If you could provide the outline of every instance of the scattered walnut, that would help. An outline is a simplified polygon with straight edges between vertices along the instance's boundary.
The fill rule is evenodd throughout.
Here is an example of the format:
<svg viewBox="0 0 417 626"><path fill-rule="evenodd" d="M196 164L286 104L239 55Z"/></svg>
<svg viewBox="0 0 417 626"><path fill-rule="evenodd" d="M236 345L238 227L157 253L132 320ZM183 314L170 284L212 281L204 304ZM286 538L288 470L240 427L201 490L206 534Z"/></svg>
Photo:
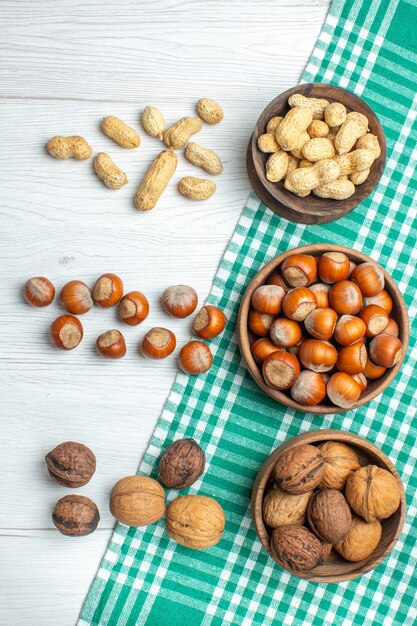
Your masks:
<svg viewBox="0 0 417 626"><path fill-rule="evenodd" d="M193 484L202 474L205 468L205 456L203 451L193 438L174 441L167 448L161 459L159 467L159 475L161 480L166 487L174 489L180 489L185 488Z"/></svg>
<svg viewBox="0 0 417 626"><path fill-rule="evenodd" d="M361 468L353 473L347 480L345 493L348 502L354 512L362 517L368 522L372 522L378 519L385 519L392 515L398 508L400 504L400 491L395 477L388 471L374 465L371 465Z"/></svg>
<svg viewBox="0 0 417 626"><path fill-rule="evenodd" d="M283 454L278 460L273 472L273 476L278 486L288 492L295 494L303 494L317 487L323 477L325 469L320 451L312 445L307 444L292 448Z"/></svg>
<svg viewBox="0 0 417 626"><path fill-rule="evenodd" d="M62 534L70 536L84 536L92 533L96 529L100 519L99 511L95 503L87 497L79 495L67 495L59 500L56 504L52 516L53 522L57 528Z"/></svg>
<svg viewBox="0 0 417 626"><path fill-rule="evenodd" d="M308 492L304 494L296 495L288 493L278 488L273 488L266 495L263 502L263 517L266 524L272 528L276 528L280 526L291 525L302 525L305 523L307 507L313 492Z"/></svg>
<svg viewBox="0 0 417 626"><path fill-rule="evenodd" d="M374 551L378 545L381 538L382 530L381 524L378 520L368 523L360 517L353 515L351 527L348 535L340 542L334 546L338 553L342 555L347 561L357 562L367 559Z"/></svg>
<svg viewBox="0 0 417 626"><path fill-rule="evenodd" d="M113 516L120 522L129 526L137 527L151 524L159 520L165 512L165 495L163 487L155 480L151 478L142 476L129 476L118 481L114 486L110 495L110 510Z"/></svg>
<svg viewBox="0 0 417 626"><path fill-rule="evenodd" d="M82 486L88 483L94 474L96 467L96 459L94 454L88 447L81 443L69 441L61 444L57 446L46 455L45 459L50 476L57 482L63 486L74 488Z"/></svg>
<svg viewBox="0 0 417 626"><path fill-rule="evenodd" d="M166 515L166 529L171 538L181 545L196 549L206 549L218 543L222 537L225 525L225 515L221 506L213 499L205 496L195 495L185 495L177 498L171 502L167 508Z"/></svg>

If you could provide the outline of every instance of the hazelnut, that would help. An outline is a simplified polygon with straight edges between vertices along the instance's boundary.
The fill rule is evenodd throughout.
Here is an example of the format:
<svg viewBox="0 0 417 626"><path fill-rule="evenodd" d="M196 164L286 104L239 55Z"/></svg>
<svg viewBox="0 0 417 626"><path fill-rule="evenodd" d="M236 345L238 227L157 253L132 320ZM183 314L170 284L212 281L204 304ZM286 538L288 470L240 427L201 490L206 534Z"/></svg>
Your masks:
<svg viewBox="0 0 417 626"><path fill-rule="evenodd" d="M163 487L155 480L151 478L142 476L129 476L118 481L114 486L110 495L110 510L113 516L121 523L134 527L144 526L152 524L160 519L164 513L165 509L165 495Z"/></svg>
<svg viewBox="0 0 417 626"><path fill-rule="evenodd" d="M265 523L272 528L276 528L280 526L293 525L302 525L305 523L307 507L313 492L296 495L288 493L278 488L273 488L268 492L263 501L263 518Z"/></svg>
<svg viewBox="0 0 417 626"><path fill-rule="evenodd" d="M201 341L193 340L183 346L179 355L179 365L184 372L193 375L207 372L211 368L213 361L213 357L209 346Z"/></svg>
<svg viewBox="0 0 417 626"><path fill-rule="evenodd" d="M97 351L104 357L112 359L119 359L124 357L127 351L124 337L121 332L115 329L111 329L103 333L97 338L96 343Z"/></svg>
<svg viewBox="0 0 417 626"><path fill-rule="evenodd" d="M252 299L251 300L253 308L258 312L270 315L278 315L281 310L281 306L286 292L282 287L275 285L262 285L256 289L252 295Z"/></svg>
<svg viewBox="0 0 417 626"><path fill-rule="evenodd" d="M33 306L38 307L45 307L52 303L55 295L55 288L51 281L44 277L34 277L27 280L24 286L23 295L26 301Z"/></svg>
<svg viewBox="0 0 417 626"><path fill-rule="evenodd" d="M317 263L315 258L311 255L297 254L292 254L285 259L281 266L281 272L286 283L287 283L292 287L304 287L309 285L315 280L317 273Z"/></svg>
<svg viewBox="0 0 417 626"><path fill-rule="evenodd" d="M319 485L321 488L325 488L341 490L343 489L348 478L352 472L360 468L359 460L355 451L351 448L341 443L333 441L329 441L317 446L320 450L323 459L325 470L324 475Z"/></svg>
<svg viewBox="0 0 417 626"><path fill-rule="evenodd" d="M81 443L69 441L57 446L46 455L45 459L49 474L53 480L64 486L74 488L80 487L88 483L94 474L96 469L96 458L94 454L88 447Z"/></svg>
<svg viewBox="0 0 417 626"><path fill-rule="evenodd" d="M160 461L159 468L159 475L160 479L166 487L173 489L180 489L188 487L194 483L202 474L205 468L205 456L203 451L194 439L189 438L178 440L169 445L165 451Z"/></svg>
<svg viewBox="0 0 417 626"><path fill-rule="evenodd" d="M192 314L196 308L198 301L198 297L196 292L193 288L186 285L176 285L165 289L162 295L162 304L165 310L171 315L178 318L184 318Z"/></svg>
<svg viewBox="0 0 417 626"><path fill-rule="evenodd" d="M303 526L289 525L274 529L272 533L270 548L272 554L284 568L295 571L300 571L309 570L321 563L322 559L322 545L318 538L309 530Z"/></svg>
<svg viewBox="0 0 417 626"><path fill-rule="evenodd" d="M146 319L149 313L149 304L145 295L138 291L132 291L125 295L120 301L118 309L119 316L122 321L129 325L138 325Z"/></svg>
<svg viewBox="0 0 417 626"><path fill-rule="evenodd" d="M309 505L307 512L308 522L311 529L320 540L325 543L335 544L347 536L351 523L351 513L347 502L343 495L338 491L334 489L322 489L314 493Z"/></svg>
<svg viewBox="0 0 417 626"><path fill-rule="evenodd" d="M110 273L106 273L99 277L92 291L92 296L95 303L102 308L107 308L116 305L121 299L123 295L123 282L117 275Z"/></svg>
<svg viewBox="0 0 417 626"><path fill-rule="evenodd" d="M100 519L99 512L97 506L92 500L87 497L79 495L67 495L59 500L56 504L52 516L53 522L57 528L62 534L70 536L83 536L91 534L96 529Z"/></svg>
<svg viewBox="0 0 417 626"><path fill-rule="evenodd" d="M288 450L280 456L275 466L273 473L273 477L279 487L292 494L302 494L312 490L317 487L324 475L325 470L323 460L320 451L314 446L307 444L303 444Z"/></svg>
<svg viewBox="0 0 417 626"><path fill-rule="evenodd" d="M338 553L347 560L353 562L357 562L365 560L374 552L380 541L382 533L381 523L377 520L369 523L356 515L352 515L352 521L349 533L345 538L334 546Z"/></svg>
<svg viewBox="0 0 417 626"><path fill-rule="evenodd" d="M395 477L388 471L375 465L368 465L357 470L349 476L346 484L346 488L345 492L346 498L354 512L362 517L368 522L372 522L378 519L385 519L392 515L398 508L400 504L401 494Z"/></svg>
<svg viewBox="0 0 417 626"><path fill-rule="evenodd" d="M64 308L70 313L74 315L79 315L87 313L94 305L89 287L83 282L76 279L65 284L60 293L60 301Z"/></svg>
<svg viewBox="0 0 417 626"><path fill-rule="evenodd" d="M206 305L200 310L195 319L193 325L193 332L199 337L203 339L211 339L217 337L222 332L226 325L227 319L224 313L217 307L210 305Z"/></svg>
<svg viewBox="0 0 417 626"><path fill-rule="evenodd" d="M83 327L79 319L72 315L61 315L50 325L50 335L55 346L61 349L71 350L77 347L83 338Z"/></svg>
<svg viewBox="0 0 417 626"><path fill-rule="evenodd" d="M159 327L155 327L148 332L143 339L141 345L141 349L144 356L151 359L163 359L170 355L175 350L176 344L176 337L170 330Z"/></svg>
<svg viewBox="0 0 417 626"><path fill-rule="evenodd" d="M209 497L198 495L185 495L177 498L172 501L167 508L166 515L166 529L170 537L175 541L184 546L196 549L205 549L215 545L219 542L223 534L226 521L224 511L217 501Z"/></svg>

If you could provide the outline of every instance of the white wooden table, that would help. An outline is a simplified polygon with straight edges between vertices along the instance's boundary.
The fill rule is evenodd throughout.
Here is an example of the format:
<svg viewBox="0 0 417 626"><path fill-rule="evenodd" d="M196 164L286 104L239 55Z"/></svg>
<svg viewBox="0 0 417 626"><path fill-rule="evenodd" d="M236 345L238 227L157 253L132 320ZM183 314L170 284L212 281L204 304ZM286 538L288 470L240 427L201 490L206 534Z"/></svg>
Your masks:
<svg viewBox="0 0 417 626"><path fill-rule="evenodd" d="M190 322L167 319L157 302L164 287L180 282L193 285L203 301L250 189L245 170L245 150L252 128L265 105L280 92L297 83L318 36L328 8L329 0L189 0L41 0L3 0L0 7L1 185L1 278L0 282L1 358L0 623L9 626L73 626L112 530L113 520L108 510L108 494L115 480L135 472L176 373L176 357L160 363L146 362L136 350L145 327L168 324L176 333L180 346L189 336ZM196 100L205 95L218 99L225 109L224 123L214 127L205 126L197 140L221 153L226 170L218 180L218 192L206 203L192 203L180 196L172 183L153 212L138 213L131 202L138 182L162 146L143 132L139 150L125 151L99 132L101 118L112 113L138 129L141 110L152 103L163 111L169 123L194 112ZM127 290L140 289L148 295L152 312L143 327L124 327L129 353L123 361L107 362L95 354L94 341L100 332L118 325L114 310L94 310L84 317L85 339L78 349L68 353L54 350L46 338L49 324L61 311L57 303L46 309L32 309L21 300L23 282L32 275L47 275L58 287L76 277L90 284L105 270L121 275ZM77 492L93 497L101 510L100 528L90 537L72 540L57 533L50 519L54 503L69 491L49 481L43 458L55 444L72 439L87 443L96 453L99 467L91 483ZM92 162L58 161L46 155L44 144L54 134L85 136L96 151L108 151L127 173L131 183L119 191L107 190L92 172ZM200 175L181 155L174 181L186 174Z"/></svg>

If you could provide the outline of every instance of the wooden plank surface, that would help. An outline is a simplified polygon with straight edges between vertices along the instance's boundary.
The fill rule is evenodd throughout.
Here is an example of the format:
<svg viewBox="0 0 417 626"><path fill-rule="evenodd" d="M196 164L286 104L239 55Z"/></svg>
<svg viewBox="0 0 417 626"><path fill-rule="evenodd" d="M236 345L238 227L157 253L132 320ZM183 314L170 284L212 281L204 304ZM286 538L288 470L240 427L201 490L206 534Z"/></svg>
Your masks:
<svg viewBox="0 0 417 626"><path fill-rule="evenodd" d="M10 626L68 626L74 624L113 527L107 504L110 487L119 477L135 472L177 371L176 357L160 363L146 362L136 348L144 331L154 325L168 325L176 334L180 346L189 336L191 322L167 319L158 302L164 287L180 282L194 285L202 303L250 189L245 168L245 147L260 112L273 97L297 82L314 45L328 9L328 0L193 1L79 0L46 0L36 3L25 0L4 0L1 5L0 36L0 105L2 131L0 169L2 195L0 241L2 276L0 283L0 319L3 331L0 365L2 400L0 543L0 623ZM138 150L125 151L100 133L100 119L107 114L117 115L139 129L139 114L148 103L161 107L169 123L194 112L198 97L215 97L224 105L225 119L218 127L205 126L197 140L220 153L226 170L217 180L218 192L206 203L191 203L178 194L175 184L183 174L200 175L180 154L180 164L175 177L155 210L143 215L133 208L134 190L162 144L141 132L142 144ZM142 328L124 328L129 353L122 362L105 362L95 354L94 341L100 332L118 325L114 311L94 310L84 317L85 339L78 349L66 354L53 350L46 337L49 324L61 311L57 303L44 310L31 309L21 299L21 286L30 275L47 275L59 286L76 277L91 284L105 270L120 274L128 290L139 289L148 294L152 313ZM95 499L101 511L100 530L89 538L70 540L54 531L50 515L55 502L68 491L49 481L42 457L56 444L72 438L90 445L98 457L98 469L91 483L78 491ZM118 191L107 190L93 174L91 162L53 161L43 149L51 135L76 133L85 136L96 151L107 151L129 176L129 185Z"/></svg>

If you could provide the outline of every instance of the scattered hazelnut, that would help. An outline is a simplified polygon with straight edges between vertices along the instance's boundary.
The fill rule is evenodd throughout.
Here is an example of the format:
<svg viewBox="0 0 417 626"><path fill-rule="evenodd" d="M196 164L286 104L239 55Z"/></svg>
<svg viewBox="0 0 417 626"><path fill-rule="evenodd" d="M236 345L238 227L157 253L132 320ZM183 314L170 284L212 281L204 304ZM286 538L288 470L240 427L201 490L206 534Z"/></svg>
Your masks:
<svg viewBox="0 0 417 626"><path fill-rule="evenodd" d="M117 304L123 296L123 282L119 277L111 273L105 273L97 281L93 289L92 294L93 299L96 304L103 308L111 307Z"/></svg>
<svg viewBox="0 0 417 626"><path fill-rule="evenodd" d="M138 291L132 291L122 297L119 304L118 311L120 319L127 324L132 326L137 325L144 321L148 317L149 311L149 304L145 295Z"/></svg>
<svg viewBox="0 0 417 626"><path fill-rule="evenodd" d="M177 318L185 318L192 314L196 308L198 301L198 297L196 292L193 288L186 285L176 285L165 289L162 295L162 304L167 313Z"/></svg>
<svg viewBox="0 0 417 626"><path fill-rule="evenodd" d="M202 495L186 495L178 497L169 504L166 513L166 529L170 537L178 543L184 546L195 549L205 549L215 545L219 542L223 534L226 520L224 512L222 508L216 500Z"/></svg>
<svg viewBox="0 0 417 626"><path fill-rule="evenodd" d="M179 355L179 364L182 370L186 373L193 375L207 372L211 368L213 361L213 357L210 349L208 345L200 341L191 341L183 346Z"/></svg>
<svg viewBox="0 0 417 626"><path fill-rule="evenodd" d="M309 526L316 536L323 542L333 544L343 540L348 535L351 524L351 514L349 506L345 498L340 491L333 489L321 489L314 494L308 506L307 515Z"/></svg>
<svg viewBox="0 0 417 626"><path fill-rule="evenodd" d="M206 305L200 310L195 319L193 325L193 332L199 337L203 339L211 339L217 337L223 330L227 322L227 319L224 313L217 307L210 305Z"/></svg>
<svg viewBox="0 0 417 626"><path fill-rule="evenodd" d="M76 348L83 338L83 327L79 319L71 315L62 315L55 320L51 325L50 332L52 340L57 348L69 350Z"/></svg>
<svg viewBox="0 0 417 626"><path fill-rule="evenodd" d="M325 469L322 457L320 451L314 446L308 444L304 444L289 449L280 456L273 471L273 477L280 488L292 494L302 494L312 490L319 485L324 475Z"/></svg>
<svg viewBox="0 0 417 626"><path fill-rule="evenodd" d="M60 295L60 300L64 308L71 314L78 315L87 313L94 306L89 287L81 281L77 280L74 280L67 283L62 289Z"/></svg>
<svg viewBox="0 0 417 626"><path fill-rule="evenodd" d="M112 514L119 522L129 526L137 527L152 524L160 519L165 511L165 495L163 487L155 480L151 478L142 476L131 476L120 479L114 486L110 495L110 510Z"/></svg>
<svg viewBox="0 0 417 626"><path fill-rule="evenodd" d="M51 478L60 484L67 487L75 488L83 486L90 481L96 469L96 458L94 454L88 447L81 443L70 441L61 444L57 446L46 455L45 460Z"/></svg>
<svg viewBox="0 0 417 626"><path fill-rule="evenodd" d="M167 329L159 327L153 328L147 333L142 341L141 348L143 355L148 358L155 359L162 359L167 357L175 350L176 344L176 339L174 333Z"/></svg>
<svg viewBox="0 0 417 626"><path fill-rule="evenodd" d="M55 295L55 288L51 281L44 277L34 277L27 280L24 286L23 295L26 301L33 306L38 307L45 307L52 303Z"/></svg>
<svg viewBox="0 0 417 626"><path fill-rule="evenodd" d="M256 289L252 295L252 306L256 311L270 315L278 315L281 310L281 306L286 292L282 287L275 285L262 285Z"/></svg>
<svg viewBox="0 0 417 626"><path fill-rule="evenodd" d="M354 512L362 517L368 522L372 522L378 519L385 519L392 515L398 508L400 504L400 491L395 477L388 471L375 465L368 465L357 470L350 475L347 481L345 493L346 498Z"/></svg>
<svg viewBox="0 0 417 626"><path fill-rule="evenodd" d="M127 351L124 338L121 332L115 329L111 329L103 333L97 338L96 345L98 351L103 357L114 359L119 359L125 356Z"/></svg>
<svg viewBox="0 0 417 626"><path fill-rule="evenodd" d="M317 264L315 259L312 255L296 254L292 254L284 260L281 266L281 272L285 282L292 287L305 287L312 283L315 279L317 274Z"/></svg>
<svg viewBox="0 0 417 626"><path fill-rule="evenodd" d="M194 439L190 438L175 441L167 447L160 461L159 468L159 476L163 484L170 489L181 489L191 486L201 476L205 468L205 456L203 451Z"/></svg>
<svg viewBox="0 0 417 626"><path fill-rule="evenodd" d="M265 382L271 387L282 390L290 388L297 379L300 373L300 365L298 359L295 355L285 351L279 350L269 355L264 361L262 367L262 371Z"/></svg>
<svg viewBox="0 0 417 626"><path fill-rule="evenodd" d="M53 521L58 530L64 535L73 536L85 536L91 534L96 529L100 519L99 512L97 506L92 500L87 497L79 495L68 495L61 498L56 504L52 516Z"/></svg>
<svg viewBox="0 0 417 626"><path fill-rule="evenodd" d="M374 552L380 541L382 533L381 523L377 520L369 523L356 515L352 515L352 521L349 533L345 538L334 546L338 553L347 560L353 562L357 562L365 560Z"/></svg>

